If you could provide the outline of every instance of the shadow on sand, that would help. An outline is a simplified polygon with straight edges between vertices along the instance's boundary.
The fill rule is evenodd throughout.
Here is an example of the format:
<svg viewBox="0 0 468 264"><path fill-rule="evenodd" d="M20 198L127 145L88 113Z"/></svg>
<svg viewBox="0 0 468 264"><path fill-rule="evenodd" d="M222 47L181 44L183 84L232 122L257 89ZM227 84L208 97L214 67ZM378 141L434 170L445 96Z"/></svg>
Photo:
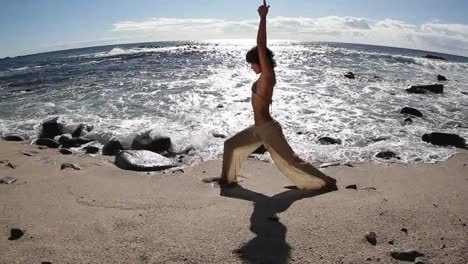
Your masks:
<svg viewBox="0 0 468 264"><path fill-rule="evenodd" d="M291 190L286 191L275 195L271 197L246 189L240 186L232 188L221 188L220 196L222 196L250 201L254 203L254 209L250 219L251 223L250 230L257 235L251 240L240 248L234 251L246 263L250 263L281 264L288 263L290 258L291 248L286 241L286 234L287 230L286 226L282 224L276 214L286 211L294 202L301 199L315 196L336 190L336 188L326 190L310 191L304 191L289 187Z"/></svg>

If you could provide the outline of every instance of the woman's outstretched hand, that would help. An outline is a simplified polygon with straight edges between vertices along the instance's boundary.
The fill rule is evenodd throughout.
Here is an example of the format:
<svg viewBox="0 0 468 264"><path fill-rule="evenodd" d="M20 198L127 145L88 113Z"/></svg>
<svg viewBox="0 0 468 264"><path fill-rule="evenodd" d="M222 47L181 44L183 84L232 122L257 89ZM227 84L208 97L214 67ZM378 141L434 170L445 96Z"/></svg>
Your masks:
<svg viewBox="0 0 468 264"><path fill-rule="evenodd" d="M263 0L263 5L259 6L258 11L258 12L261 18L262 17L266 17L268 13L270 7L271 6L267 5L266 0Z"/></svg>

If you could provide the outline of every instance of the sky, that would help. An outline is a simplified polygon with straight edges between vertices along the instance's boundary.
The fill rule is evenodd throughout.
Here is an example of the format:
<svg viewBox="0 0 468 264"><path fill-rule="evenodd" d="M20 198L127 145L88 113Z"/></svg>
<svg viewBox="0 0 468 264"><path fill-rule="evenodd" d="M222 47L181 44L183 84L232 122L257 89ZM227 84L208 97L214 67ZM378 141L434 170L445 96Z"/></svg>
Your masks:
<svg viewBox="0 0 468 264"><path fill-rule="evenodd" d="M255 39L258 25L257 7L262 4L262 0L68 0L0 0L0 57L23 55L48 51L113 44L174 40L243 39ZM308 41L330 41L369 44L427 50L464 56L468 55L468 0L295 0L271 0L267 2L271 6L268 18L268 39L282 39Z"/></svg>

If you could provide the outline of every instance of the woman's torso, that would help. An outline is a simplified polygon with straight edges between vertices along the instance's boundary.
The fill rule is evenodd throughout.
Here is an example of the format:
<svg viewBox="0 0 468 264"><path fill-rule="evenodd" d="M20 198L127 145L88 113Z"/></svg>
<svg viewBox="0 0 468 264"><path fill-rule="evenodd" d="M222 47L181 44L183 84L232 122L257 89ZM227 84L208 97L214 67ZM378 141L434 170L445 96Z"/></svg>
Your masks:
<svg viewBox="0 0 468 264"><path fill-rule="evenodd" d="M257 89L258 79L252 86L252 98L251 100L254 113L254 117L255 125L260 125L269 122L273 119L270 114L269 108L272 101L270 98L266 98L258 94L257 93Z"/></svg>

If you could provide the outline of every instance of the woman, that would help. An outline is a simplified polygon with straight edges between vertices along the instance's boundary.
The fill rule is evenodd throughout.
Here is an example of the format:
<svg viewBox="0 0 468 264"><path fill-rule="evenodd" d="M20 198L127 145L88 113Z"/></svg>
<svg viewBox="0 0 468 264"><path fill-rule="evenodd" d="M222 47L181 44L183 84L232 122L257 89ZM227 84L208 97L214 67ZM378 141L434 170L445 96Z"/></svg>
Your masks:
<svg viewBox="0 0 468 264"><path fill-rule="evenodd" d="M228 186L235 185L240 171L240 162L262 145L268 150L272 158L279 169L283 173L300 189L319 189L325 187L334 187L336 181L329 177L298 157L286 141L279 123L271 117L269 107L272 102L273 90L276 83L276 78L274 68L276 64L273 58L273 54L267 47L266 20L269 9L265 0L258 10L260 21L257 38L257 46L250 50L247 54L246 58L254 72L260 75L259 79L252 85L252 98L251 100L254 113L254 125L242 131L225 141L224 145L223 164L221 176L219 182L221 186Z"/></svg>

